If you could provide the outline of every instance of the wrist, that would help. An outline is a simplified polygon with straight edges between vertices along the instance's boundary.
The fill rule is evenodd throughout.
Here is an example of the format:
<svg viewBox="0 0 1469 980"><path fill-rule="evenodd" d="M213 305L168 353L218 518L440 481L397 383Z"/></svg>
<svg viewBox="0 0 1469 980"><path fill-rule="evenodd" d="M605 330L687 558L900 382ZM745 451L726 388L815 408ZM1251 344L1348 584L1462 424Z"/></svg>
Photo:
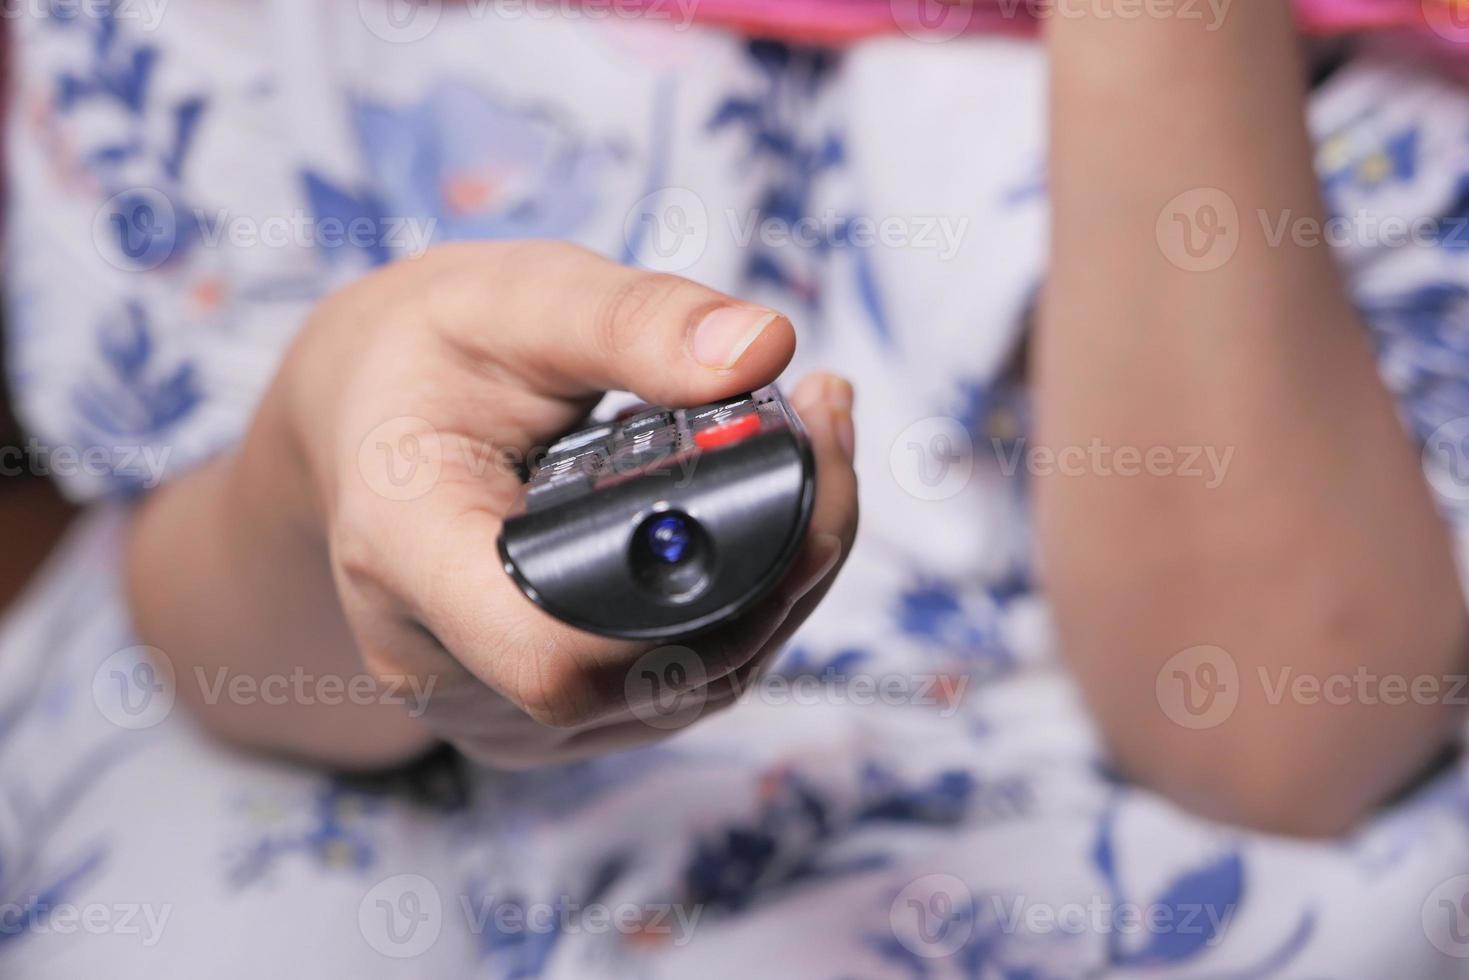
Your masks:
<svg viewBox="0 0 1469 980"><path fill-rule="evenodd" d="M305 540L324 545L329 503L332 448L327 441L324 422L331 418L330 406L336 401L330 383L334 374L330 357L322 357L317 320L313 318L292 344L257 409L236 461L243 492L250 498L246 505L268 509L275 523L284 523Z"/></svg>
<svg viewBox="0 0 1469 980"><path fill-rule="evenodd" d="M299 430L291 421L278 384L272 387L260 404L245 438L237 452L222 462L230 471L231 508L244 520L258 527L279 526L299 539L320 542L323 538L323 525L307 451Z"/></svg>

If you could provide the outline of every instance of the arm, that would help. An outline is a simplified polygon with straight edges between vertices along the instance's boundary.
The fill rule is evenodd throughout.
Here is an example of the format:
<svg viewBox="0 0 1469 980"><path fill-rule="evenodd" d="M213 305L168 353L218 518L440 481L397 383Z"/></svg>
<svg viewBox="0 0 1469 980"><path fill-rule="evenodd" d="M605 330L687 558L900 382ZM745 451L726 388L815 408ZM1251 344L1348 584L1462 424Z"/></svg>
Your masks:
<svg viewBox="0 0 1469 980"><path fill-rule="evenodd" d="M1177 476L1048 476L1038 482L1036 503L1042 559L1062 641L1122 769L1139 780L1211 816L1289 833L1340 831L1415 775L1449 739L1458 711L1444 704L1307 704L1268 697L1283 668L1320 677L1354 672L1440 677L1465 671L1466 618L1447 536L1328 248L1268 245L1256 213L1323 216L1304 119L1304 71L1286 2L1236 3L1215 34L1195 21L1056 18L1050 23L1053 257L1036 350L1039 443L1046 446L1208 446L1234 455L1219 486ZM1239 704L1221 725L1194 730L1171 723L1154 693L1158 672L1173 654L1203 643L1224 648L1239 670ZM1168 200L1192 187L1225 191L1238 207L1239 244L1232 258L1213 271L1189 272L1168 261L1154 226Z"/></svg>
<svg viewBox="0 0 1469 980"><path fill-rule="evenodd" d="M794 332L786 319L683 280L623 268L579 249L550 242L455 245L381 270L322 302L287 356L239 450L158 491L136 510L128 550L130 605L141 640L165 652L180 697L206 729L234 744L341 766L374 766L402 761L441 736L488 765L522 768L583 757L672 734L644 723L624 677L650 647L587 635L549 618L521 595L503 571L495 544L502 515L520 488L514 470L495 462L507 449L524 457L576 422L607 388L628 389L660 404L696 405L761 386L776 377L794 352ZM702 661L706 689L683 721L734 703L742 681L760 667L821 599L855 534L856 496L849 452L850 389L840 379L813 377L791 396L811 435L819 482L809 536L784 584L740 621L689 641ZM220 677L275 682L274 697L232 698ZM395 700L340 695L364 679ZM303 698L278 684L301 673L311 682ZM314 684L331 681L331 698Z"/></svg>

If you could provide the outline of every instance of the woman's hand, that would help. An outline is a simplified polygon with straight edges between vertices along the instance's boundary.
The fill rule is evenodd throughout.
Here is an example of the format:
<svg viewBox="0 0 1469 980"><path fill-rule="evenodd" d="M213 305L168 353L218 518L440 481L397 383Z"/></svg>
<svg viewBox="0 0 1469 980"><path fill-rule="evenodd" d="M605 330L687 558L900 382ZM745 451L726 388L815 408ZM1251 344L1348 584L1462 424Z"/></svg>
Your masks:
<svg viewBox="0 0 1469 980"><path fill-rule="evenodd" d="M591 636L552 619L521 595L502 568L496 545L503 515L517 497L519 482L507 459L521 459L579 421L607 389L626 389L651 402L679 406L712 401L772 382L791 358L796 338L786 318L678 278L629 269L567 244L527 243L452 245L383 269L321 303L292 348L236 466L251 470L253 459L290 460L285 476L291 521L322 548L363 670L381 681L431 691L423 717L427 729L488 764L516 769L642 743L677 729L666 717L646 725L627 673L651 646ZM690 642L707 686L687 699L684 722L733 702L744 683L813 609L850 546L857 522L849 385L834 377L808 377L791 398L810 431L818 470L817 497L809 536L787 578L772 596L737 622Z"/></svg>

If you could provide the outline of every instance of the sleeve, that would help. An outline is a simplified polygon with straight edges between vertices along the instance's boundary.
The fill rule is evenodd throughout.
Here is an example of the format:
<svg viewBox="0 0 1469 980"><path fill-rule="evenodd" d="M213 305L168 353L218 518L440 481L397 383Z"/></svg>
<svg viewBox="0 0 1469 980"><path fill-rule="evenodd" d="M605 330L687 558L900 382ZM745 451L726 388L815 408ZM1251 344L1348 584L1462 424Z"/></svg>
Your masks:
<svg viewBox="0 0 1469 980"><path fill-rule="evenodd" d="M1268 234L1317 235L1329 245L1344 267L1355 301L1374 343L1381 375L1396 398L1403 421L1421 448L1425 476L1453 533L1462 581L1469 581L1469 333L1469 85L1399 61L1367 59L1347 65L1314 95L1309 122L1317 139L1317 164L1329 217L1321 228L1303 228L1293 219L1262 220Z"/></svg>

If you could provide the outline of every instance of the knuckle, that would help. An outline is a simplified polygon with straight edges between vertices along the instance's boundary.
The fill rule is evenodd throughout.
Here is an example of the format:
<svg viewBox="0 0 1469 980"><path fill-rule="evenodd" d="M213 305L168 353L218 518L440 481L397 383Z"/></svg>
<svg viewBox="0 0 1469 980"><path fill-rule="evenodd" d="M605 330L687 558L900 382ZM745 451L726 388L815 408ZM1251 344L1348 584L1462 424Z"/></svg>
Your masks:
<svg viewBox="0 0 1469 980"><path fill-rule="evenodd" d="M653 322L670 307L688 284L674 276L660 273L640 273L619 284L607 297L594 324L595 340L601 351L614 357L626 354L636 347Z"/></svg>

